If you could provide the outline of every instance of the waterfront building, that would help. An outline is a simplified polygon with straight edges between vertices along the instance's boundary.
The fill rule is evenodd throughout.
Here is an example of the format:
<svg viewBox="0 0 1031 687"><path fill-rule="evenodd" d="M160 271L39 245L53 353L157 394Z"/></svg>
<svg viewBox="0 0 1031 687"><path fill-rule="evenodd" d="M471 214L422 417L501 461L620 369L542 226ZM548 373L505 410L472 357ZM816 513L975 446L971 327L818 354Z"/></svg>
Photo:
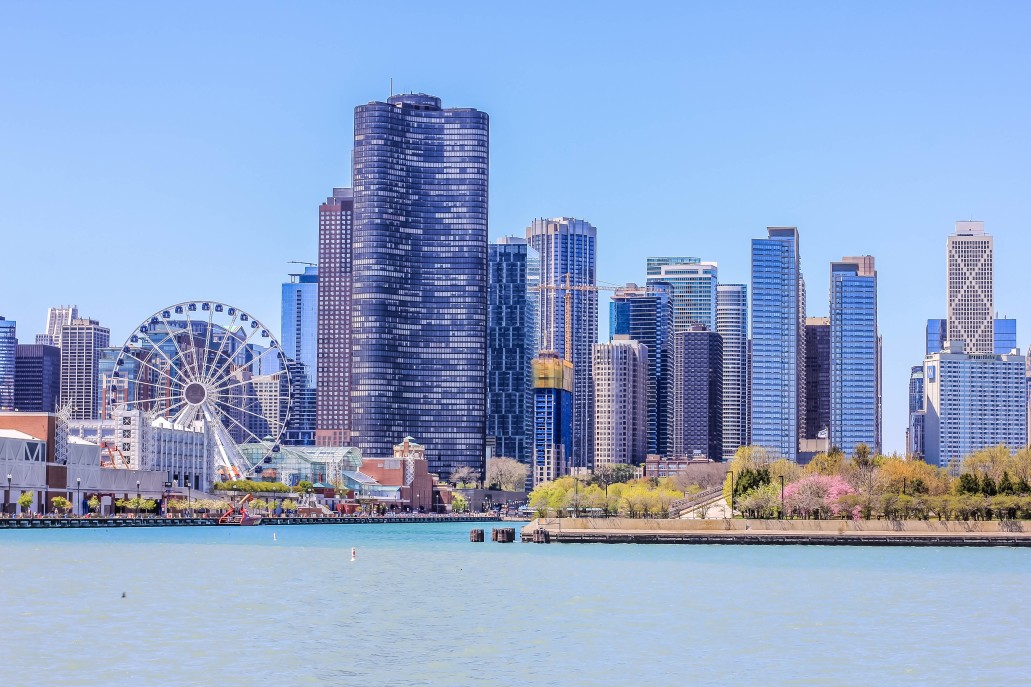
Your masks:
<svg viewBox="0 0 1031 687"><path fill-rule="evenodd" d="M648 257L646 263L647 283L661 282L670 284L672 291L671 301L673 307L674 333L686 331L694 324L701 324L711 331L715 329L716 318L718 268L717 263L705 262L693 257L668 257Z"/></svg>
<svg viewBox="0 0 1031 687"><path fill-rule="evenodd" d="M1015 319L1001 318L996 318L993 322L993 350L994 354L999 355L1007 354L1018 347L1017 342L1017 323Z"/></svg>
<svg viewBox="0 0 1031 687"><path fill-rule="evenodd" d="M59 306L48 309L46 329L46 333L36 335L35 343L43 345L60 346L61 329L65 326L71 324L73 320L79 319L77 306Z"/></svg>
<svg viewBox="0 0 1031 687"><path fill-rule="evenodd" d="M799 448L799 439L806 437L805 414L805 283L802 275L798 232L795 227L769 227L767 238L752 240L751 271L752 275L751 410L751 444L764 447L775 457L796 460Z"/></svg>
<svg viewBox="0 0 1031 687"><path fill-rule="evenodd" d="M806 367L805 371L806 389L805 399L806 419L806 439L828 439L831 420L831 328L830 317L809 317L805 323L805 347Z"/></svg>
<svg viewBox="0 0 1031 687"><path fill-rule="evenodd" d="M593 372L595 407L595 467L620 463L639 465L648 453L648 401L649 349L643 343L633 340L627 335L615 335L611 342L595 344L593 355L594 364Z"/></svg>
<svg viewBox="0 0 1031 687"><path fill-rule="evenodd" d="M944 319L928 319L926 326L926 334L925 355L930 355L939 352L944 349L945 342L947 339L947 321Z"/></svg>
<svg viewBox="0 0 1031 687"><path fill-rule="evenodd" d="M486 415L487 240L489 139L488 114L471 108L442 108L440 98L424 94L405 94L355 107L353 164L354 204L352 255L353 274L351 427L352 441L367 459L391 457L395 441L407 435L416 436L425 447L430 471L446 478L459 466L484 471Z"/></svg>
<svg viewBox="0 0 1031 687"><path fill-rule="evenodd" d="M17 339L16 330L16 322L0 316L0 410L15 410L16 360Z"/></svg>
<svg viewBox="0 0 1031 687"><path fill-rule="evenodd" d="M513 458L529 465L532 456L533 400L531 362L537 355L537 310L538 292L531 290L540 285L540 265L538 253L520 237L504 237L488 246L487 404L487 436L493 440L493 455Z"/></svg>
<svg viewBox="0 0 1031 687"><path fill-rule="evenodd" d="M1004 355L987 353L969 354L964 352L964 342L949 341L944 351L926 356L924 363L925 414L924 423L924 459L931 464L956 470L964 457L975 451L1003 443L1012 450L1017 450L1027 445L1027 370L1025 357L1016 352Z"/></svg>
<svg viewBox="0 0 1031 687"><path fill-rule="evenodd" d="M951 342L963 341L966 354L994 353L993 247L993 237L985 233L983 221L958 221L955 226L955 233L947 238L947 282L948 304L947 317L947 340Z"/></svg>
<svg viewBox="0 0 1031 687"><path fill-rule="evenodd" d="M554 352L544 351L532 363L534 403L534 435L532 476L534 485L553 480L568 473L570 468L570 459L573 449L573 398L574 372L572 363L557 356Z"/></svg>
<svg viewBox="0 0 1031 687"><path fill-rule="evenodd" d="M723 347L722 440L724 460L731 459L739 448L748 445L748 425L749 421L748 402L749 387L748 378L748 303L747 286L743 284L718 284L717 289L716 332L721 336Z"/></svg>
<svg viewBox="0 0 1031 687"><path fill-rule="evenodd" d="M36 344L19 344L15 351L16 363L14 394L14 409L23 412L51 413L57 410L60 388L60 349L55 346Z"/></svg>
<svg viewBox="0 0 1031 687"><path fill-rule="evenodd" d="M282 334L280 342L289 368L291 386L290 413L282 443L290 445L314 445L317 396L318 272L318 266L306 266L302 273L289 275L290 281L282 285Z"/></svg>
<svg viewBox="0 0 1031 687"><path fill-rule="evenodd" d="M695 324L689 330L675 334L673 376L673 455L678 456L702 456L712 460L723 460L723 423L722 419L723 397L723 341L718 333L706 330L703 325Z"/></svg>
<svg viewBox="0 0 1031 687"><path fill-rule="evenodd" d="M671 415L672 405L669 399L672 363L672 339L673 315L671 299L672 287L664 282L655 281L644 288L632 283L616 289L610 300L609 339L624 335L647 346L649 371L647 382L648 454L668 455L672 452L671 437Z"/></svg>
<svg viewBox="0 0 1031 687"><path fill-rule="evenodd" d="M908 455L923 459L924 453L924 444L923 440L924 434L924 368L922 364L911 368L909 384L909 392L908 423L906 433L906 450Z"/></svg>
<svg viewBox="0 0 1031 687"><path fill-rule="evenodd" d="M873 256L844 257L840 262L831 262L830 314L830 444L851 456L857 445L864 444L876 454L880 453L880 342L877 320L877 273Z"/></svg>
<svg viewBox="0 0 1031 687"><path fill-rule="evenodd" d="M99 366L102 349L110 345L110 331L96 320L85 318L78 318L61 328L60 340L61 344L60 365L60 403L68 407L71 419L87 420L100 417L102 398L100 385Z"/></svg>
<svg viewBox="0 0 1031 687"><path fill-rule="evenodd" d="M320 446L347 446L351 440L351 390L353 263L352 254L354 203L352 188L334 188L333 193L319 208L319 273L317 315L316 380L316 416L315 443Z"/></svg>
<svg viewBox="0 0 1031 687"><path fill-rule="evenodd" d="M535 219L526 230L527 242L539 252L541 263L541 287L538 312L540 319L542 352L552 352L571 361L573 366L573 408L572 425L573 437L572 454L566 456L570 468L591 469L593 458L593 386L591 379L593 346L598 340L598 300L596 274L596 228L581 218ZM567 315L565 309L567 292L572 309L568 316L571 341L565 341Z"/></svg>

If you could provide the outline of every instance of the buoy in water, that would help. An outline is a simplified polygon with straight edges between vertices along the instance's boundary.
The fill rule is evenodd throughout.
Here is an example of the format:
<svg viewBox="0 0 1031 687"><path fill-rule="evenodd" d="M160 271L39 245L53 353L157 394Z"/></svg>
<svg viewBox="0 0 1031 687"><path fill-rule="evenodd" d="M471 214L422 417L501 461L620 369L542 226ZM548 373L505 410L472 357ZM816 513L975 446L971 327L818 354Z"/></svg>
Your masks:
<svg viewBox="0 0 1031 687"><path fill-rule="evenodd" d="M355 547L352 547L351 552L351 561L355 561L357 556Z"/></svg>
<svg viewBox="0 0 1031 687"><path fill-rule="evenodd" d="M275 531L273 534L273 538L275 542L277 540L277 536Z"/></svg>

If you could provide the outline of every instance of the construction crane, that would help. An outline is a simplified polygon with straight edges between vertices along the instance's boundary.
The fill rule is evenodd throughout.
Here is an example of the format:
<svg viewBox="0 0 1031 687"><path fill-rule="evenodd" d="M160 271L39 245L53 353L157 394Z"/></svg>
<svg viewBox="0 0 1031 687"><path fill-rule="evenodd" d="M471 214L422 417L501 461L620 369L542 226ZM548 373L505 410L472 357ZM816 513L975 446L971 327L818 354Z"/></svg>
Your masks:
<svg viewBox="0 0 1031 687"><path fill-rule="evenodd" d="M296 261L292 260L287 262L289 263L287 264L298 264L308 266L317 266L317 263L313 262L301 261Z"/></svg>
<svg viewBox="0 0 1031 687"><path fill-rule="evenodd" d="M612 285L572 285L570 273L565 273L562 278L565 283L559 284L544 284L528 289L533 291L544 292L550 291L559 292L564 292L563 300L564 310L564 357L566 361L572 362L572 295L574 291L592 292L607 291L614 291L624 287ZM551 340L551 349L554 353L554 340Z"/></svg>

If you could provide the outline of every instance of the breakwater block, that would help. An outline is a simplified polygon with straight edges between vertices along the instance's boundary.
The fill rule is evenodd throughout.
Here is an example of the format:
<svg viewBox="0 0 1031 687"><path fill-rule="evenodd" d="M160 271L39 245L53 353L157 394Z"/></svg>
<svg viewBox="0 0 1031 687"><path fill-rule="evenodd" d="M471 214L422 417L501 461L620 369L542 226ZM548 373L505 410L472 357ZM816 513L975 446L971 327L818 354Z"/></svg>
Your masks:
<svg viewBox="0 0 1031 687"><path fill-rule="evenodd" d="M511 543L515 541L515 528L492 528L492 541L503 543Z"/></svg>
<svg viewBox="0 0 1031 687"><path fill-rule="evenodd" d="M551 539L550 533L547 529L539 528L534 530L532 534L532 539L533 543L538 543L549 544Z"/></svg>
<svg viewBox="0 0 1031 687"><path fill-rule="evenodd" d="M470 542L484 542L484 529L473 529L470 533Z"/></svg>

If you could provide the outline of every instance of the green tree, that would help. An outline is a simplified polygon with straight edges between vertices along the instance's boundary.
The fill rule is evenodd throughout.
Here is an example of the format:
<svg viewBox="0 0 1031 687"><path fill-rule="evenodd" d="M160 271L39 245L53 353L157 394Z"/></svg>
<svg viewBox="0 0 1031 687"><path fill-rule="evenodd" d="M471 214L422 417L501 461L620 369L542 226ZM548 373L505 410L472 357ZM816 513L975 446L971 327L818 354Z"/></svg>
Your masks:
<svg viewBox="0 0 1031 687"><path fill-rule="evenodd" d="M54 510L57 511L66 513L70 509L72 504L67 498L60 496L51 498L51 504Z"/></svg>
<svg viewBox="0 0 1031 687"><path fill-rule="evenodd" d="M33 500L33 496L32 492L28 491L23 491L19 497L17 501L23 512L28 510L32 506Z"/></svg>
<svg viewBox="0 0 1031 687"><path fill-rule="evenodd" d="M973 494L979 492L981 487L977 478L975 475L968 472L965 472L960 475L957 485L958 494Z"/></svg>
<svg viewBox="0 0 1031 687"><path fill-rule="evenodd" d="M1004 495L1011 495L1015 493L1015 487L1007 471L1004 471L998 485L998 493Z"/></svg>
<svg viewBox="0 0 1031 687"><path fill-rule="evenodd" d="M999 492L995 481L990 474L985 474L981 483L981 493L987 496L994 496Z"/></svg>
<svg viewBox="0 0 1031 687"><path fill-rule="evenodd" d="M452 496L451 507L452 505L452 512L457 513L465 513L468 509L468 502L462 494L454 493Z"/></svg>
<svg viewBox="0 0 1031 687"><path fill-rule="evenodd" d="M101 504L100 499L96 495L92 495L87 502L87 506L91 512L95 513L99 512Z"/></svg>
<svg viewBox="0 0 1031 687"><path fill-rule="evenodd" d="M625 483L629 482L635 478L636 472L634 466L627 464L620 463L612 466L612 472L614 483Z"/></svg>

